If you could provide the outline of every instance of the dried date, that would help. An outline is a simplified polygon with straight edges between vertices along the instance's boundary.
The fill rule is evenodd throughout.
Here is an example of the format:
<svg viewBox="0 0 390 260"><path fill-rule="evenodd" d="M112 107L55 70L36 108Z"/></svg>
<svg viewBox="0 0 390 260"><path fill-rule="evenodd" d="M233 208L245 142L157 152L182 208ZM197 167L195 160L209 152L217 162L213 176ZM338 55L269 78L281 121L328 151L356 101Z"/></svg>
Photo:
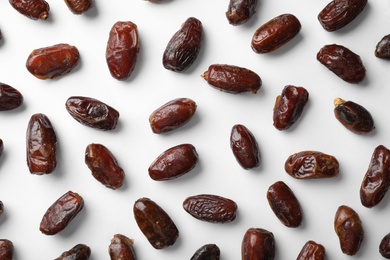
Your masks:
<svg viewBox="0 0 390 260"><path fill-rule="evenodd" d="M4 212L4 205L2 201L0 201L0 214L1 216Z"/></svg>
<svg viewBox="0 0 390 260"><path fill-rule="evenodd" d="M228 11L226 12L226 16L230 24L235 25L240 25L248 21L255 13L255 9L257 4L257 0L230 0L228 7Z"/></svg>
<svg viewBox="0 0 390 260"><path fill-rule="evenodd" d="M75 14L81 14L85 12L94 6L94 0L64 0L70 11Z"/></svg>
<svg viewBox="0 0 390 260"><path fill-rule="evenodd" d="M218 246L214 244L206 244L199 248L191 258L190 260L219 260L220 258L220 250Z"/></svg>
<svg viewBox="0 0 390 260"><path fill-rule="evenodd" d="M311 240L306 243L305 244L301 250L297 258L297 260L324 260L325 258L325 250L324 246L315 242Z"/></svg>
<svg viewBox="0 0 390 260"><path fill-rule="evenodd" d="M389 34L387 35L386 35L377 43L374 54L375 54L376 57L384 59L390 59L390 34Z"/></svg>
<svg viewBox="0 0 390 260"><path fill-rule="evenodd" d="M273 260L275 256L275 239L273 233L264 229L258 228L249 228L246 232L243 238L241 248L242 260L252 260L256 259L269 260Z"/></svg>
<svg viewBox="0 0 390 260"><path fill-rule="evenodd" d="M1 156L4 150L4 143L2 139L0 139L0 156Z"/></svg>
<svg viewBox="0 0 390 260"><path fill-rule="evenodd" d="M78 244L69 250L62 253L61 256L58 257L54 260L87 260L90 258L91 252L91 251L90 247L84 244Z"/></svg>
<svg viewBox="0 0 390 260"><path fill-rule="evenodd" d="M49 16L50 7L49 5L46 1L42 0L9 0L10 3L13 8L23 15L33 20L39 20L37 19L46 20Z"/></svg>
<svg viewBox="0 0 390 260"><path fill-rule="evenodd" d="M243 169L250 169L258 167L260 163L260 155L257 141L251 131L244 126L245 125L237 124L232 127L230 138L230 146L237 161Z"/></svg>
<svg viewBox="0 0 390 260"><path fill-rule="evenodd" d="M16 89L6 84L2 83L0 83L0 111L6 111L11 110L17 108L21 106L23 102L23 97L21 93Z"/></svg>
<svg viewBox="0 0 390 260"><path fill-rule="evenodd" d="M385 258L390 259L390 233L389 233L383 237L380 243L379 247L379 251L381 255Z"/></svg>
<svg viewBox="0 0 390 260"><path fill-rule="evenodd" d="M136 257L135 252L133 247L134 241L131 239L121 234L115 234L111 241L110 245L109 246L109 251L110 259L113 260L136 260Z"/></svg>
<svg viewBox="0 0 390 260"><path fill-rule="evenodd" d="M12 242L10 240L6 239L0 239L0 259L5 260L12 260L14 255L14 246Z"/></svg>

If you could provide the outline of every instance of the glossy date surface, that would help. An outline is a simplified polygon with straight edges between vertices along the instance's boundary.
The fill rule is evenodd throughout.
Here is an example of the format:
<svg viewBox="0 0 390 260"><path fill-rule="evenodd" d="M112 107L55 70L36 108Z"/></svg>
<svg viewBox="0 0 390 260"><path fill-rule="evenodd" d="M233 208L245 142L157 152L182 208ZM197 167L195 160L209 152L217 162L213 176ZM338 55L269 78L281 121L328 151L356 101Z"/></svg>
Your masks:
<svg viewBox="0 0 390 260"><path fill-rule="evenodd" d="M275 245L275 239L273 233L267 230L260 228L249 228L244 235L241 246L241 250L242 260L256 260L260 259L265 260L273 260L275 257L276 248Z"/></svg>
<svg viewBox="0 0 390 260"><path fill-rule="evenodd" d="M305 244L301 250L297 258L297 260L325 260L326 256L325 251L325 247L322 245L315 242L316 241L309 240L309 241L305 243Z"/></svg>
<svg viewBox="0 0 390 260"><path fill-rule="evenodd" d="M387 259L390 259L390 233L387 233L382 239L379 245L379 252L382 256L383 257Z"/></svg>
<svg viewBox="0 0 390 260"><path fill-rule="evenodd" d="M390 34L389 34L387 35L386 35L377 43L374 54L375 54L376 57L384 59L390 59Z"/></svg>
<svg viewBox="0 0 390 260"><path fill-rule="evenodd" d="M10 240L6 239L0 239L0 259L5 260L12 260L14 256L14 247L13 243Z"/></svg>
<svg viewBox="0 0 390 260"><path fill-rule="evenodd" d="M126 236L125 236L121 234L115 234L113 238L111 240L109 247L109 251L110 259L113 260L136 260L136 257L135 252L133 247L134 241Z"/></svg>
<svg viewBox="0 0 390 260"><path fill-rule="evenodd" d="M64 0L70 11L75 14L81 14L85 12L94 6L94 0Z"/></svg>
<svg viewBox="0 0 390 260"><path fill-rule="evenodd" d="M23 102L23 97L21 93L16 89L11 86L8 85L3 83L0 83L0 111L5 111L12 110L16 108L21 106Z"/></svg>
<svg viewBox="0 0 390 260"><path fill-rule="evenodd" d="M91 250L90 247L84 244L78 244L69 250L62 253L59 257L55 258L55 260L87 260L89 259L91 254Z"/></svg>
<svg viewBox="0 0 390 260"><path fill-rule="evenodd" d="M240 124L237 124L232 127L230 138L230 146L237 161L243 169L251 169L260 166L260 154L258 145L257 141L251 131L245 126Z"/></svg>
<svg viewBox="0 0 390 260"><path fill-rule="evenodd" d="M49 16L50 7L49 5L46 1L42 0L9 0L9 2L13 8L23 15L33 20L39 20L37 19L46 20Z"/></svg>
<svg viewBox="0 0 390 260"><path fill-rule="evenodd" d="M215 244L205 244L197 250L196 251L194 255L192 256L190 260L219 260L220 258L220 251L219 247Z"/></svg>
<svg viewBox="0 0 390 260"><path fill-rule="evenodd" d="M226 12L226 16L228 20L229 23L233 25L240 25L246 22L255 14L256 10L257 0L230 0L228 7L228 11Z"/></svg>

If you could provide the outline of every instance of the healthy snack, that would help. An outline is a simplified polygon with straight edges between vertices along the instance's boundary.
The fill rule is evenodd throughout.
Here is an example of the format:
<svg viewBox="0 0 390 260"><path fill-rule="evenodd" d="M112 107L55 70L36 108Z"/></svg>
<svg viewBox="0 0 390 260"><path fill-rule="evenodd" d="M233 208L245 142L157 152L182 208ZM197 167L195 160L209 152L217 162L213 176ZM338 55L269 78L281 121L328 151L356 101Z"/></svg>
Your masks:
<svg viewBox="0 0 390 260"><path fill-rule="evenodd" d="M220 250L218 246L214 244L205 244L197 250L190 260L219 260L220 258Z"/></svg>
<svg viewBox="0 0 390 260"><path fill-rule="evenodd" d="M23 15L33 20L39 20L37 19L46 20L49 16L49 12L50 8L48 3L46 1L42 0L9 0L10 3L13 8Z"/></svg>
<svg viewBox="0 0 390 260"><path fill-rule="evenodd" d="M38 175L49 174L55 170L57 163L56 151L57 149L57 138L53 127L49 119L45 114L38 113L31 116L28 124L26 136L26 151L27 163L30 173Z"/></svg>
<svg viewBox="0 0 390 260"><path fill-rule="evenodd" d="M0 201L0 215L2 215L4 211L4 205L2 201Z"/></svg>
<svg viewBox="0 0 390 260"><path fill-rule="evenodd" d="M255 9L257 4L257 0L230 0L228 7L228 11L226 12L226 16L230 24L235 25L240 25L246 22L253 16L256 11Z"/></svg>
<svg viewBox="0 0 390 260"><path fill-rule="evenodd" d="M237 161L243 169L250 169L258 167L260 163L260 155L257 141L251 131L243 125L237 124L232 127L230 138L230 146Z"/></svg>
<svg viewBox="0 0 390 260"><path fill-rule="evenodd" d="M40 226L40 230L43 234L50 235L54 235L65 229L68 225L81 210L84 205L84 201L82 197L78 194L71 191L68 191L57 200L48 208L41 221Z"/></svg>
<svg viewBox="0 0 390 260"><path fill-rule="evenodd" d="M0 156L1 156L4 150L4 144L2 139L0 139Z"/></svg>
<svg viewBox="0 0 390 260"><path fill-rule="evenodd" d="M117 21L112 27L110 31L106 49L106 60L109 70L111 74L115 79L122 80L126 79L130 76L134 69L136 65L140 48L139 38L137 25L132 22L128 21Z"/></svg>
<svg viewBox="0 0 390 260"><path fill-rule="evenodd" d="M256 259L269 260L273 260L275 256L275 239L273 233L264 229L260 228L249 228L246 232L244 236L242 241L241 250L242 260L252 260Z"/></svg>
<svg viewBox="0 0 390 260"><path fill-rule="evenodd" d="M258 74L250 70L245 68L232 65L224 64L214 64L209 66L208 70L203 73L202 76L210 85L224 92L235 94L246 92L251 92L255 95L261 87L262 83L261 79Z"/></svg>
<svg viewBox="0 0 390 260"><path fill-rule="evenodd" d="M272 19L261 26L256 30L252 38L251 45L252 49L255 53L262 54L272 52L284 45L291 40L298 34L301 29L301 24L297 17L291 14L282 14Z"/></svg>
<svg viewBox="0 0 390 260"><path fill-rule="evenodd" d="M389 34L387 35L386 35L377 43L374 54L375 54L376 57L384 59L390 59L390 34Z"/></svg>
<svg viewBox="0 0 390 260"><path fill-rule="evenodd" d="M87 260L90 258L91 252L91 251L90 247L84 244L78 244L69 250L62 253L61 256L58 257L54 260Z"/></svg>
<svg viewBox="0 0 390 260"><path fill-rule="evenodd" d="M281 95L277 96L274 107L273 112L273 124L276 129L281 130L285 130L291 127L298 119L301 115L308 101L309 95L308 91L305 88L289 85L284 87L282 91Z"/></svg>
<svg viewBox="0 0 390 260"><path fill-rule="evenodd" d="M379 246L379 251L382 256L387 259L390 259L390 233L387 233L382 239Z"/></svg>
<svg viewBox="0 0 390 260"><path fill-rule="evenodd" d="M345 127L349 130L356 134L365 134L371 132L375 128L373 119L369 111L368 111L362 106L352 101L346 101L340 98L336 98L334 101L335 108L334 109L334 113L337 120Z"/></svg>
<svg viewBox="0 0 390 260"><path fill-rule="evenodd" d="M166 212L157 204L153 201L148 198L139 198L135 203L133 208L134 216L138 226L147 239L150 243L155 249L162 249L173 245L178 237L179 236L179 232L176 226L172 220Z"/></svg>
<svg viewBox="0 0 390 260"><path fill-rule="evenodd" d="M0 259L5 260L12 260L14 255L14 248L13 244L10 240L6 239L0 239Z"/></svg>
<svg viewBox="0 0 390 260"><path fill-rule="evenodd" d="M327 4L318 15L318 19L323 28L327 31L331 32L339 29L345 26L354 20L363 10L367 4L368 0L333 0Z"/></svg>
<svg viewBox="0 0 390 260"><path fill-rule="evenodd" d="M136 257L133 246L134 242L133 240L121 234L115 234L111 241L110 245L109 246L109 251L110 259L113 260L136 260Z"/></svg>
<svg viewBox="0 0 390 260"><path fill-rule="evenodd" d="M27 59L26 63L26 67L29 72L36 77L43 80L56 78L67 74L71 72L78 64L80 59L80 55L78 49L74 46L67 44L62 43L54 45L33 50Z"/></svg>
<svg viewBox="0 0 390 260"><path fill-rule="evenodd" d="M119 165L115 157L108 148L101 144L97 144L93 143L88 145L85 152L85 162L88 167L91 171L94 178L107 187L115 190L121 187L123 183L125 178L125 174L123 170Z"/></svg>
<svg viewBox="0 0 390 260"><path fill-rule="evenodd" d="M6 84L2 83L0 83L0 111L6 111L11 110L17 108L21 106L23 102L23 97L21 93L16 89Z"/></svg>
<svg viewBox="0 0 390 260"><path fill-rule="evenodd" d="M70 11L75 14L81 14L85 12L94 6L94 0L64 0Z"/></svg>
<svg viewBox="0 0 390 260"><path fill-rule="evenodd" d="M237 204L233 200L219 196L215 195L207 194L201 194L188 197L184 200L183 205L184 210L192 216L197 219L208 222L215 223L226 223L231 222L236 219Z"/></svg>
<svg viewBox="0 0 390 260"><path fill-rule="evenodd" d="M315 242L311 240L305 243L305 244L301 250L297 258L297 260L324 260L325 258L325 250L324 246Z"/></svg>
<svg viewBox="0 0 390 260"><path fill-rule="evenodd" d="M164 133L171 131L186 124L194 115L196 111L197 106L195 102L191 99L187 98L177 98L166 103L152 112L152 113L149 117L150 126L153 132L157 134Z"/></svg>
<svg viewBox="0 0 390 260"><path fill-rule="evenodd" d="M186 20L182 26L172 37L168 43L163 54L162 62L164 67L168 70L179 72L184 71L192 65L196 59L200 51L201 47L203 43L203 27L201 21L193 17L191 17Z"/></svg>

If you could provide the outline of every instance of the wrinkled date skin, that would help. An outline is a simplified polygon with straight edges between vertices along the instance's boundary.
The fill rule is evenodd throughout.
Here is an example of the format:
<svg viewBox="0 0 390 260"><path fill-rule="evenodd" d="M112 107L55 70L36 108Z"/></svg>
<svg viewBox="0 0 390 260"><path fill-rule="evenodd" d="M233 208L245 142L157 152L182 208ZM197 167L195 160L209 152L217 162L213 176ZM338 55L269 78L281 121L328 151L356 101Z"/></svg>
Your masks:
<svg viewBox="0 0 390 260"><path fill-rule="evenodd" d="M377 44L374 53L376 57L384 59L390 59L390 33L389 35L385 35Z"/></svg>
<svg viewBox="0 0 390 260"><path fill-rule="evenodd" d="M390 233L388 233L388 234L384 236L380 243L379 247L379 251L381 255L385 258L390 259Z"/></svg>
<svg viewBox="0 0 390 260"><path fill-rule="evenodd" d="M78 244L72 248L68 251L63 252L59 257L54 260L87 260L89 259L91 254L91 250L90 247L84 244Z"/></svg>
<svg viewBox="0 0 390 260"><path fill-rule="evenodd" d="M4 205L2 201L0 201L0 214L1 216L4 212Z"/></svg>
<svg viewBox="0 0 390 260"><path fill-rule="evenodd" d="M202 76L210 85L224 92L235 94L246 92L251 92L255 95L262 85L262 81L258 74L248 69L232 65L222 64L214 64L209 66L208 70L203 73Z"/></svg>
<svg viewBox="0 0 390 260"><path fill-rule="evenodd" d="M192 170L196 165L198 161L198 156L197 152L195 148L192 144L183 144L172 147L165 151L156 158L149 167L148 171L150 176L154 180L159 181L170 180L176 178L185 174Z"/></svg>
<svg viewBox="0 0 390 260"><path fill-rule="evenodd" d="M220 258L220 250L218 246L214 244L207 244L205 245L204 245L196 251L194 255L192 256L190 260L219 260Z"/></svg>
<svg viewBox="0 0 390 260"><path fill-rule="evenodd" d="M308 101L309 95L308 91L305 88L289 85L284 87L281 94L276 99L273 111L273 124L276 129L281 130L285 130L291 127L298 119L301 115Z"/></svg>
<svg viewBox="0 0 390 260"><path fill-rule="evenodd" d="M94 178L107 187L115 190L121 187L123 183L125 178L125 174L123 170L119 165L116 159L109 149L103 145L99 144L89 144L86 149L85 154L85 162L88 167L91 171Z"/></svg>
<svg viewBox="0 0 390 260"><path fill-rule="evenodd" d="M241 248L242 260L259 260L257 259L266 260L273 260L275 256L275 239L273 233L261 228L251 228L246 231L242 241Z"/></svg>
<svg viewBox="0 0 390 260"><path fill-rule="evenodd" d="M197 18L191 17L186 20L182 26L172 37L168 43L163 54L162 62L164 67L168 70L179 72L183 71L187 69L193 64L197 57L200 51L201 47L203 43L203 27L201 22Z"/></svg>
<svg viewBox="0 0 390 260"><path fill-rule="evenodd" d="M303 218L301 207L299 202L290 188L282 181L278 181L269 187L267 194L267 199L271 208L275 214L282 224L288 227L296 227L300 226Z"/></svg>
<svg viewBox="0 0 390 260"><path fill-rule="evenodd" d="M31 116L28 126L26 136L26 151L27 163L30 173L38 175L48 174L52 173L55 169L57 164L56 152L57 148L57 138L53 127L52 126L50 121L46 115L37 113Z"/></svg>
<svg viewBox="0 0 390 260"><path fill-rule="evenodd" d="M2 139L0 139L0 156L1 156L4 150L4 143Z"/></svg>
<svg viewBox="0 0 390 260"><path fill-rule="evenodd" d="M289 156L285 163L285 170L288 174L294 178L299 179L325 178L329 178L337 176L339 172L339 163L337 159L333 156L321 152L315 151L302 151Z"/></svg>
<svg viewBox="0 0 390 260"><path fill-rule="evenodd" d="M325 250L324 246L315 242L310 240L304 245L297 258L297 260L325 260Z"/></svg>
<svg viewBox="0 0 390 260"><path fill-rule="evenodd" d="M37 19L45 20L49 17L49 13L50 9L49 5L46 1L42 0L9 0L9 1L13 8L23 15L33 20L39 20Z"/></svg>
<svg viewBox="0 0 390 260"><path fill-rule="evenodd" d="M320 23L325 30L330 32L335 31L345 26L354 20L363 10L367 4L368 0L332 0L318 15L318 19Z"/></svg>
<svg viewBox="0 0 390 260"><path fill-rule="evenodd" d="M375 128L373 119L369 111L362 106L354 102L350 101L345 101L340 98L336 98L334 102L335 107L334 112L336 119L345 127L352 132L356 134L365 134L371 132Z"/></svg>
<svg viewBox="0 0 390 260"><path fill-rule="evenodd" d="M111 74L115 79L122 80L126 79L130 76L134 69L136 65L138 57L140 46L139 37L138 32L137 25L129 21L117 21L113 26L110 31L106 49L106 60L109 70Z"/></svg>
<svg viewBox="0 0 390 260"><path fill-rule="evenodd" d="M85 12L94 6L94 0L64 0L70 11L75 14L81 14Z"/></svg>
<svg viewBox="0 0 390 260"><path fill-rule="evenodd" d="M363 179L360 189L360 197L362 205L366 207L371 208L377 205L381 202L388 190L390 186L390 150L382 145L378 145L375 149L373 153L366 173Z"/></svg>
<svg viewBox="0 0 390 260"><path fill-rule="evenodd" d="M105 131L111 130L115 129L119 118L119 112L110 106L96 99L88 97L77 96L73 96L67 99L65 106L67 110L72 117L78 122L89 127Z"/></svg>
<svg viewBox="0 0 390 260"><path fill-rule="evenodd" d="M256 11L255 10L257 4L257 0L230 0L228 8L228 11L226 12L226 16L230 24L235 25L240 25L246 22L253 16Z"/></svg>
<svg viewBox="0 0 390 260"><path fill-rule="evenodd" d="M71 191L68 191L56 201L48 208L41 221L40 226L40 231L47 235L54 235L65 229L68 225L81 210L84 205L84 201L82 197L78 194Z"/></svg>
<svg viewBox="0 0 390 260"><path fill-rule="evenodd" d="M0 239L0 259L5 260L12 260L13 258L14 252L14 248L13 244L10 240L4 239Z"/></svg>
<svg viewBox="0 0 390 260"><path fill-rule="evenodd" d="M141 231L145 236L152 246L156 249L162 249L173 245L178 237L179 236L179 232L176 226L172 220L166 212L157 204L153 201L148 198L139 198L135 203L133 209L136 222Z"/></svg>
<svg viewBox="0 0 390 260"><path fill-rule="evenodd" d="M258 167L260 163L260 154L257 141L251 131L244 126L245 125L237 124L232 127L230 138L230 146L237 161L243 169L250 169Z"/></svg>
<svg viewBox="0 0 390 260"><path fill-rule="evenodd" d="M251 45L252 49L255 53L262 54L272 52L278 49L294 38L298 34L301 29L301 23L294 15L290 14L283 14L272 19L261 26L256 30L252 38Z"/></svg>
<svg viewBox="0 0 390 260"><path fill-rule="evenodd" d="M29 72L36 77L43 80L47 79L51 79L59 77L69 73L78 65L80 59L80 55L78 49L74 46L67 44L57 44L55 45L41 48L33 50L29 56L26 62L26 67Z"/></svg>
<svg viewBox="0 0 390 260"><path fill-rule="evenodd" d="M153 132L157 134L164 133L174 130L186 124L194 115L197 107L196 102L188 98L179 98L170 101L158 108L149 116L149 120L150 126Z"/></svg>
<svg viewBox="0 0 390 260"><path fill-rule="evenodd" d="M335 215L334 224L334 228L337 235L339 239L341 249L344 254L352 256L356 254L359 250L364 237L364 233L361 220L356 212L351 208L347 206L343 205L338 208L338 209Z"/></svg>
<svg viewBox="0 0 390 260"><path fill-rule="evenodd" d="M364 79L366 74L366 70L359 55L353 52L349 49L341 45L333 44L323 46L317 54L317 60L321 63L331 71L343 80L349 83L359 83Z"/></svg>
<svg viewBox="0 0 390 260"><path fill-rule="evenodd" d="M136 257L133 246L134 242L133 240L121 234L115 234L111 241L110 245L109 246L109 251L110 259L113 260L136 260Z"/></svg>
<svg viewBox="0 0 390 260"><path fill-rule="evenodd" d="M214 223L224 223L231 222L236 219L237 204L233 201L229 199L215 195L205 194L201 194L199 195L191 196L185 199L183 203L183 207L185 211L195 218L204 221Z"/></svg>
<svg viewBox="0 0 390 260"><path fill-rule="evenodd" d="M0 111L5 111L12 110L21 106L23 102L23 97L21 93L16 89L6 84L2 83L0 83Z"/></svg>

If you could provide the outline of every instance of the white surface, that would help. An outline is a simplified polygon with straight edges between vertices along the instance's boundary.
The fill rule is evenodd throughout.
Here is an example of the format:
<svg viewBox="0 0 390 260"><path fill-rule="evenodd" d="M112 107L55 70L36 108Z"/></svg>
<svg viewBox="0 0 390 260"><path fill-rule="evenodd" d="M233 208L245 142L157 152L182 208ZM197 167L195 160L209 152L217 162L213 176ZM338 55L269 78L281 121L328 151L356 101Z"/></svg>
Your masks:
<svg viewBox="0 0 390 260"><path fill-rule="evenodd" d="M333 226L334 213L343 203L355 209L363 221L365 236L361 249L354 259L381 259L378 248L380 241L390 230L390 215L389 194L376 208L366 209L360 204L359 189L374 148L380 144L390 147L389 94L389 62L376 58L373 53L377 42L390 31L390 4L385 0L371 1L361 15L345 28L333 33L326 32L319 24L316 16L329 1L259 0L255 16L246 24L235 27L230 25L225 16L229 1L189 0L167 0L159 5L140 0L126 0L106 1L96 0L96 6L86 14L78 16L70 12L63 1L49 1L52 17L46 21L33 21L16 12L7 1L0 1L0 26L4 39L0 47L0 81L19 89L25 97L23 107L11 112L0 112L0 135L6 147L0 159L0 198L5 206L5 212L0 218L0 237L10 239L15 245L15 260L36 259L53 259L80 242L91 246L93 260L108 259L107 249L113 234L120 233L134 239L138 259L188 260L198 248L207 243L215 243L220 247L222 260L240 260L241 241L246 230L251 227L264 228L274 233L276 241L276 260L295 259L305 242L311 239L324 245L329 259L352 259L342 253ZM40 176L30 175L25 160L25 133L30 115L40 112L47 114L58 136L58 167L52 175ZM131 78L125 81L118 81L111 77L105 61L105 48L111 26L119 20L130 20L138 25L141 43L139 59ZM153 249L135 223L132 210L134 201L141 197L149 197L160 205L171 217L181 232L174 247L162 250ZM164 69L161 62L163 52L170 38L191 15L203 22L205 38L201 53L190 69L183 73L176 73ZM53 45L57 43L67 43L77 46L81 55L81 63L72 73L56 80L38 80L25 69L25 62L32 49ZM200 76L212 63L224 63L246 67L258 73L264 82L258 94L234 95L220 92L208 85ZM74 94L97 98L121 111L118 128L111 132L100 131L78 124L67 112L64 106L66 99ZM250 47L251 36L259 26L281 13L293 13L301 21L302 29L298 36L276 52L265 55L255 54ZM317 150L334 155L340 162L340 175L335 179L296 180L284 173L284 161L293 153L308 149ZM147 172L150 163L167 148L185 142L192 143L197 148L200 162L192 172L175 180L163 182L152 181ZM322 46L331 43L342 44L360 55L367 70L367 77L360 85L345 83L316 60L316 54ZM183 210L182 202L188 195L210 193L234 199L239 206L237 219L231 224L213 224L196 220ZM108 189L94 179L84 162L84 149L92 142L105 144L113 153L126 173L126 184L119 190ZM197 102L198 108L195 117L185 127L164 135L153 135L148 123L149 113L166 102L177 97L188 97ZM286 84L303 86L310 92L309 102L302 116L292 129L281 132L272 127L272 111L275 99ZM38 228L41 218L49 206L69 189L79 193L85 199L85 207L64 231L54 236L42 235ZM292 189L302 205L304 216L303 225L297 228L288 228L282 225L271 210L266 199L268 186L281 179ZM257 170L244 171L236 162L229 146L230 128L237 123L244 124L253 132L261 148L262 164ZM333 100L337 97L354 101L366 107L375 118L376 131L366 136L358 136L348 131L333 116Z"/></svg>

